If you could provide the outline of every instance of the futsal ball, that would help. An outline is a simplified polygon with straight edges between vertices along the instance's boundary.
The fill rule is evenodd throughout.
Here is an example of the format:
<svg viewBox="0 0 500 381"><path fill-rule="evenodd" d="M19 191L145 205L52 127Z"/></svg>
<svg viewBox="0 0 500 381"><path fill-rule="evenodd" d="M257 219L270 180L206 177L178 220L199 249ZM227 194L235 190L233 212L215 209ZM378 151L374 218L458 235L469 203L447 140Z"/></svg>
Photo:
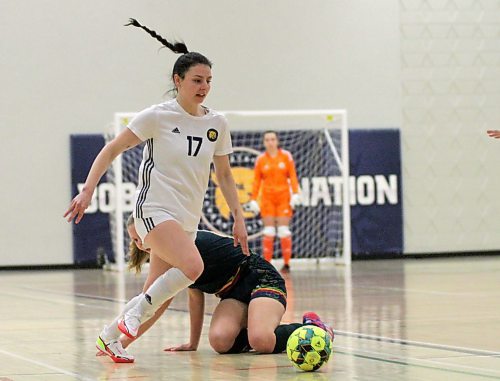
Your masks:
<svg viewBox="0 0 500 381"><path fill-rule="evenodd" d="M318 327L311 325L306 325L295 330L290 336L287 342L287 355L289 359L295 366L304 371L315 371L328 361L332 350L333 344L330 334Z"/></svg>

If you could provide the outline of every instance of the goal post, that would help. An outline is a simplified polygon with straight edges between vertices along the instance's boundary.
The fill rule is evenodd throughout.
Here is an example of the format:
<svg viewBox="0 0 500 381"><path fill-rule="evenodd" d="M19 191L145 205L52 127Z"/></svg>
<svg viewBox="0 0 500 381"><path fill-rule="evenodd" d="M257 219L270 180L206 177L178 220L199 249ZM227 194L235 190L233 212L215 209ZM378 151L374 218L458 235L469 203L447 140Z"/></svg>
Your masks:
<svg viewBox="0 0 500 381"><path fill-rule="evenodd" d="M229 157L238 190L239 199L242 204L248 202L252 184L255 159L262 151L262 132L269 130L277 131L281 147L288 150L294 158L302 196L302 204L297 207L291 222L293 237L293 258L328 258L347 266L351 264L351 235L348 127L346 110L318 110L223 111L228 121L232 136L234 153ZM137 173L142 157L142 144L117 157L106 177L116 185L116 209L110 216L111 235L116 261L114 268L119 271L125 271L126 251L129 242L125 223L134 206L125 202L124 194L132 192L137 180ZM217 185L216 177L212 173L204 202L200 228L226 233L230 233L232 222L228 208ZM263 226L260 217L245 211L245 217L251 247L259 253ZM136 113L115 113L113 130L108 139L122 131ZM276 239L276 255L280 254L279 239Z"/></svg>

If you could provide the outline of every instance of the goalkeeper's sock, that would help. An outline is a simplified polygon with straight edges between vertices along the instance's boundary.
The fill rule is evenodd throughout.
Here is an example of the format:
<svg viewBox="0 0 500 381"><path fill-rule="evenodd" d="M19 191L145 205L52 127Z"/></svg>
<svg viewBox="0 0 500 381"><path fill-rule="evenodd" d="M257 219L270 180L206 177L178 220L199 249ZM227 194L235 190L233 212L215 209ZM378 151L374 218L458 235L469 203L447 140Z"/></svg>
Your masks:
<svg viewBox="0 0 500 381"><path fill-rule="evenodd" d="M300 323L293 323L291 324L286 324L280 325L276 328L274 332L276 337L276 343L272 353L280 353L286 350L287 341L291 334L298 328L304 325Z"/></svg>
<svg viewBox="0 0 500 381"><path fill-rule="evenodd" d="M265 260L269 262L271 262L273 256L274 244L274 236L264 235L263 240L263 255Z"/></svg>
<svg viewBox="0 0 500 381"><path fill-rule="evenodd" d="M292 256L292 239L291 235L286 237L282 237L280 240L281 244L281 248L284 262L284 265L289 265L290 260Z"/></svg>

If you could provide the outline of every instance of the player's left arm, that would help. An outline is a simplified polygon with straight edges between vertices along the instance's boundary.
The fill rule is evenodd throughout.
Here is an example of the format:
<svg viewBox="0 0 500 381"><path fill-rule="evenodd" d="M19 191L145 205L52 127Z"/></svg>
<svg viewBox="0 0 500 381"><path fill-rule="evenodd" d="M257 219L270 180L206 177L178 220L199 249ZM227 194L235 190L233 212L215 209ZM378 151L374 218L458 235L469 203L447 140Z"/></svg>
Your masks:
<svg viewBox="0 0 500 381"><path fill-rule="evenodd" d="M190 322L190 339L189 343L183 344L178 346L166 348L163 350L168 351L196 351L199 345L199 343L203 326L205 300L203 292L198 289L188 289L189 300Z"/></svg>
<svg viewBox="0 0 500 381"><path fill-rule="evenodd" d="M288 162L288 168L290 183L292 190L293 193L299 193L299 185L297 177L295 165L294 160L291 154L290 154Z"/></svg>
<svg viewBox="0 0 500 381"><path fill-rule="evenodd" d="M241 245L242 250L245 255L249 255L248 238L242 209L239 200L235 182L232 174L228 155L223 155L219 156L214 156L213 160L215 167L215 171L218 183L221 190L233 216L234 220L233 229L234 245L242 244Z"/></svg>
<svg viewBox="0 0 500 381"><path fill-rule="evenodd" d="M293 208L298 205L301 201L299 185L297 177L295 165L294 160L291 154L289 155L288 166L288 172L290 183L290 185L292 189L292 196L290 204L291 204L292 208Z"/></svg>

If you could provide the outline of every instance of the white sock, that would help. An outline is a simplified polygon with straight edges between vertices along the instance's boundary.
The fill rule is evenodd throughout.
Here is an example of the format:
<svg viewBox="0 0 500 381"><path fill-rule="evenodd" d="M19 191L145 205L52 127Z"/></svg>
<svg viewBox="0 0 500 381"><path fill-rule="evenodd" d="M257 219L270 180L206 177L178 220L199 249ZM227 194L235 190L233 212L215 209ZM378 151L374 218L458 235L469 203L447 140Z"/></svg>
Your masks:
<svg viewBox="0 0 500 381"><path fill-rule="evenodd" d="M128 301L120 315L116 317L113 321L109 326L105 326L103 330L100 335L102 340L108 343L112 341L118 340L122 332L118 328L118 323L124 314L137 304L144 298L144 294L142 293Z"/></svg>
<svg viewBox="0 0 500 381"><path fill-rule="evenodd" d="M152 316L163 303L174 296L179 292L195 282L190 279L178 268L171 268L155 280L151 286L147 290L144 294L144 296L136 306L137 310L142 317L141 321L145 321L145 318Z"/></svg>

